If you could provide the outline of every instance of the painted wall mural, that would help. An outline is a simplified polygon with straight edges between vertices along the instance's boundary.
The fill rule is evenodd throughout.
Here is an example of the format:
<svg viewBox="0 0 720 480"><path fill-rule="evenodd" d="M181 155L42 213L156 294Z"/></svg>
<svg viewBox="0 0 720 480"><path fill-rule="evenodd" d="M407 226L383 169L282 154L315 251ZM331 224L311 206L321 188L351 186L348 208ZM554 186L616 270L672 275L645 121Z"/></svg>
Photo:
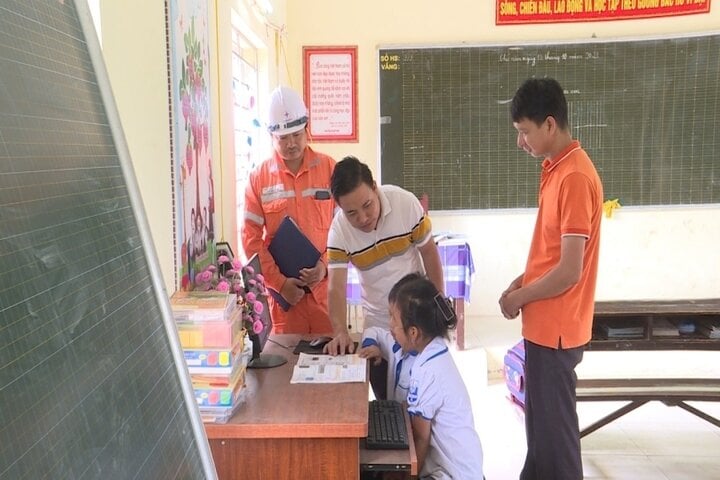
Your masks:
<svg viewBox="0 0 720 480"><path fill-rule="evenodd" d="M192 289L195 275L215 259L214 233L215 209L212 164L209 85L208 14L207 3L203 0L169 0L169 36L170 70L172 89L172 118L174 161L175 223L180 281L181 289Z"/></svg>

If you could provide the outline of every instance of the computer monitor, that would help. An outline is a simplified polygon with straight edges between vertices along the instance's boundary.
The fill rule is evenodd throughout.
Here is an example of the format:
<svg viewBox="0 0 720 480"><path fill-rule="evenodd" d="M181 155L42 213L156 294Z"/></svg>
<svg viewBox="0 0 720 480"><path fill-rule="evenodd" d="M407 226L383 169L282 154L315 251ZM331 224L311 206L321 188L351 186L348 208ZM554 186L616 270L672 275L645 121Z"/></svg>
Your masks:
<svg viewBox="0 0 720 480"><path fill-rule="evenodd" d="M252 360L248 363L248 368L269 368L279 366L286 363L287 359L280 355L261 353L267 342L273 326L271 315L266 295L257 298L263 305L263 311L260 316L263 327L259 333L250 335L253 342L253 353ZM251 277L246 267L252 267L253 276L262 273L259 257L256 252L248 261L242 270L243 281L246 292L250 290L250 283Z"/></svg>

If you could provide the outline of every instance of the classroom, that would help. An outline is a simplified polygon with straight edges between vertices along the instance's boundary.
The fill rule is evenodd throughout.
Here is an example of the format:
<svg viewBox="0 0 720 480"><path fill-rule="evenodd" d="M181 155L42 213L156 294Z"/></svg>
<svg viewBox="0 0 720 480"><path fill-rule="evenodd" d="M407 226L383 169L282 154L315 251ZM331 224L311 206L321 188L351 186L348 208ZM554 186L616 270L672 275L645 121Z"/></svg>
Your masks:
<svg viewBox="0 0 720 480"><path fill-rule="evenodd" d="M181 224L177 219L176 164L178 127L171 111L172 84L168 59L169 4L203 4L205 17L197 28L206 30L208 108L206 137L210 176L200 181L214 183L214 240L225 242L241 253L242 192L248 169L236 163L271 150L264 128L252 133L252 151L238 151L248 135L237 127L237 64L244 62L255 72L256 113L266 110L270 90L282 84L301 92L306 85L304 48L342 47L352 49L356 63L354 138L316 142L312 147L338 160L352 154L369 165L377 179L428 182L429 211L434 231L461 235L472 255L474 275L464 310L464 349L453 353L464 374L479 375L470 389L482 400L473 404L485 457L485 476L489 479L517 478L524 455L524 433L519 411L510 404L504 378L504 356L521 337L520 322L506 320L498 308L498 296L524 267L537 209L523 200L513 203L503 184L492 185L496 206L484 207L483 187L466 183L451 172L436 175L446 183L434 184L426 172L416 180L403 167L381 159L399 151L384 151L384 139L397 145L401 123L385 128L382 110L397 107L382 91L394 85L393 69L404 68L389 56L438 48L438 56L456 49L545 45L579 45L594 41L650 42L720 34L720 0L660 2L468 1L435 2L420 0L344 2L325 0L226 0L188 1L90 0L89 5L153 245L161 286L169 295L179 289L182 275ZM702 179L712 201L653 201L652 193L634 197L642 176L622 184L630 195L616 197L620 205L603 218L596 297L599 302L699 300L720 298L720 208L717 166L700 164L712 173ZM720 463L715 452L720 446L720 430L686 412L655 402L654 409L629 425L612 423L583 441L586 478L675 480L720 478ZM599 351L588 354L580 369L581 377L602 378L632 373L720 379L717 345L679 351ZM608 7L621 5L631 12L676 7L675 15L637 16L610 20L591 18ZM679 444L644 448L639 443L668 435L653 424L665 417ZM581 420L595 419L607 413L593 405L581 411ZM588 19L557 23L547 18L584 12ZM506 56L502 69L513 63L528 65L541 59ZM639 131L648 119L638 116L624 130ZM544 48L543 61L559 62L561 54ZM470 198L483 198L469 208L459 200L467 188ZM640 439L624 433L635 425L646 435ZM503 409L502 423L488 426L498 409ZM645 132L639 139L661 137L667 132ZM683 10L692 3L705 5L705 11ZM716 398L706 410L720 416ZM526 156L526 169L534 170L534 160ZM482 143L484 129L471 133ZM512 124L507 114L494 122ZM456 195L442 193L454 188L463 190ZM544 21L526 21L538 15L547 17ZM659 79L647 78L647 85L656 85ZM516 148L513 140L502 148ZM671 140L681 133L666 133ZM596 436L609 429L609 437Z"/></svg>
<svg viewBox="0 0 720 480"><path fill-rule="evenodd" d="M358 143L321 143L322 151L338 159L350 153L378 169L378 75L375 49L387 45L461 45L573 40L597 38L670 36L713 31L720 27L720 13L714 5L707 14L618 21L565 23L559 28L552 24L495 26L495 5L491 2L454 2L447 8L434 2L368 2L344 6L330 1L315 1L306 3L280 2L273 6L273 15L285 20L287 32L276 53L274 35L248 11L245 23L267 45L268 88L281 83L302 89L302 46L307 45L358 45ZM137 176L145 201L167 288L174 289L173 253L159 245L172 245L172 222L169 172L156 159L170 157L167 123L167 101L155 93L168 82L165 64L164 8L124 2L101 2L101 18L112 18L112 22L102 22L103 51ZM716 296L720 282L720 270L706 266L720 264L720 251L712 247L720 234L717 218L720 207L713 205L624 207L604 227L597 299L680 298L706 298ZM533 213L521 209L433 214L434 230L467 233L477 269L467 316L476 317L497 317L496 295L524 264ZM231 95L229 86L212 95L212 113L221 126L212 141L216 157L232 159ZM218 235L233 243L236 239L235 191L228 174L223 179L222 223ZM211 38L229 38L233 7L239 12L247 10L243 2L216 2L209 9L210 19L220 19L217 33L212 31L215 21L210 22ZM210 64L212 78L229 69L228 44L221 44L217 61ZM671 281L677 271L685 272L685 281ZM702 262L696 260L696 252L706 252ZM349 19L362 28L347 28ZM490 324L502 328L504 321Z"/></svg>

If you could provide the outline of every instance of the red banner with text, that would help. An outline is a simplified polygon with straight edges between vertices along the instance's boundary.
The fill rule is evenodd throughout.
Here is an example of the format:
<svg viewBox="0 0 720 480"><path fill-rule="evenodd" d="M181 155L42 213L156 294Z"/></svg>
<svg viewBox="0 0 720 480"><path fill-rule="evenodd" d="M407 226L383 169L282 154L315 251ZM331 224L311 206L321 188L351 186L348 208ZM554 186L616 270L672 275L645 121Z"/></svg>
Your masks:
<svg viewBox="0 0 720 480"><path fill-rule="evenodd" d="M616 20L707 13L710 9L710 0L497 0L496 17L496 25L515 24L550 23L585 21L597 21Z"/></svg>

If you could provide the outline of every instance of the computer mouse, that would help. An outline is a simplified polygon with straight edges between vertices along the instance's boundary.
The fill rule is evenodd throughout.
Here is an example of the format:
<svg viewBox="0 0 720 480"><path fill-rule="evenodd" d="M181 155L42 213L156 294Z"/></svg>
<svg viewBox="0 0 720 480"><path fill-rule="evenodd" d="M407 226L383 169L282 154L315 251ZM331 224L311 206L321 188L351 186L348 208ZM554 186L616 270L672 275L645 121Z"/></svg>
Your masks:
<svg viewBox="0 0 720 480"><path fill-rule="evenodd" d="M321 336L310 340L309 345L310 347L315 348L322 348L334 338L327 336Z"/></svg>

